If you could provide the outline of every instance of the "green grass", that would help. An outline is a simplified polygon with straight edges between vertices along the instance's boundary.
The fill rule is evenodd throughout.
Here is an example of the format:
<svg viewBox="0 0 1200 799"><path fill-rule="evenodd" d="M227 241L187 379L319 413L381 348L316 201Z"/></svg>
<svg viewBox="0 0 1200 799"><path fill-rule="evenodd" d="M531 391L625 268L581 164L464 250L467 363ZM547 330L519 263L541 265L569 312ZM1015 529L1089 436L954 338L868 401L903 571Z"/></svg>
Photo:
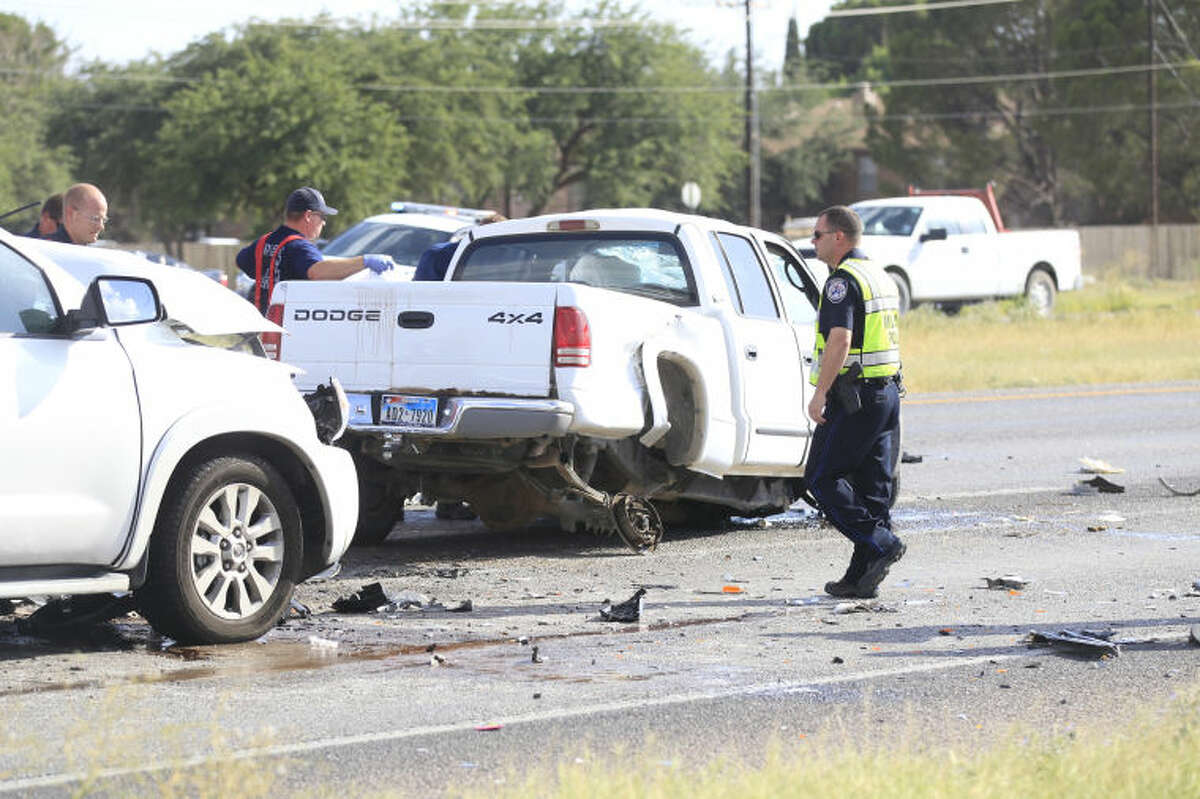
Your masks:
<svg viewBox="0 0 1200 799"><path fill-rule="evenodd" d="M717 759L698 767L660 757L587 759L558 767L553 773L532 773L465 796L495 799L532 796L569 799L693 799L757 799L831 797L885 797L889 799L1040 799L1129 797L1191 799L1200 796L1200 702L1195 692L1163 713L1146 715L1120 730L1102 728L1056 736L1014 731L994 746L974 751L920 745L921 734L912 735L910 744L872 747L819 738L788 744L788 755L778 743L770 748L762 765L747 766L731 759Z"/></svg>
<svg viewBox="0 0 1200 799"><path fill-rule="evenodd" d="M1024 387L1200 380L1200 357L1196 355L1200 338L1200 281L1138 281L1109 277L1077 291L1060 294L1052 317L1039 319L1022 300L967 305L954 317L927 306L921 307L901 319L901 342L906 386L913 392L954 391Z"/></svg>

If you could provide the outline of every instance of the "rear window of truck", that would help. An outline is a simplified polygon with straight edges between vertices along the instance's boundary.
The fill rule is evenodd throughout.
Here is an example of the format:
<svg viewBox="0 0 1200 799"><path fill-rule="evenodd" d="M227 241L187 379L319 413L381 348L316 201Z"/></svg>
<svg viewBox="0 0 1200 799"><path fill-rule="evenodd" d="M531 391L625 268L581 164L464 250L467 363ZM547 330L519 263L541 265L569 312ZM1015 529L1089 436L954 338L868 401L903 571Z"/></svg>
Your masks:
<svg viewBox="0 0 1200 799"><path fill-rule="evenodd" d="M485 282L566 282L599 287L659 300L681 306L698 305L697 293L689 264L677 240L670 236L657 234L560 233L556 234L486 238L471 243L461 257L452 277L454 281Z"/></svg>

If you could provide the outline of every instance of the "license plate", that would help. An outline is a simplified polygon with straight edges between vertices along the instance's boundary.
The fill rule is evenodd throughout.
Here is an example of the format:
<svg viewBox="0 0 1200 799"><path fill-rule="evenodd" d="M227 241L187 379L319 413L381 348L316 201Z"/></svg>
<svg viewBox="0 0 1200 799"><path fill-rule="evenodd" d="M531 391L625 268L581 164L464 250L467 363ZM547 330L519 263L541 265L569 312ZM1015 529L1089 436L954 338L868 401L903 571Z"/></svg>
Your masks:
<svg viewBox="0 0 1200 799"><path fill-rule="evenodd" d="M382 395L380 414L381 423L412 427L431 428L436 427L437 398L431 397L396 395Z"/></svg>

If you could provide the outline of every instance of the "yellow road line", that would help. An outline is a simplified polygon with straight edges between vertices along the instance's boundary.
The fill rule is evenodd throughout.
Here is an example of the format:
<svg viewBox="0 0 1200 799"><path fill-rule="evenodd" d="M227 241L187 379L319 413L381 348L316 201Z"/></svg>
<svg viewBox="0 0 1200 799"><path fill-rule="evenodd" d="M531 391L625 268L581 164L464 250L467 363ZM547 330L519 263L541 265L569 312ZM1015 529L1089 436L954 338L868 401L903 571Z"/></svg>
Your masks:
<svg viewBox="0 0 1200 799"><path fill-rule="evenodd" d="M1155 387L1073 391L1024 394L1007 394L987 396L969 396L938 398L905 398L904 405L928 405L1007 401L1016 400L1034 400L1052 398L1077 398L1082 397L1193 392L1200 392L1200 386L1167 386L1165 387Z"/></svg>

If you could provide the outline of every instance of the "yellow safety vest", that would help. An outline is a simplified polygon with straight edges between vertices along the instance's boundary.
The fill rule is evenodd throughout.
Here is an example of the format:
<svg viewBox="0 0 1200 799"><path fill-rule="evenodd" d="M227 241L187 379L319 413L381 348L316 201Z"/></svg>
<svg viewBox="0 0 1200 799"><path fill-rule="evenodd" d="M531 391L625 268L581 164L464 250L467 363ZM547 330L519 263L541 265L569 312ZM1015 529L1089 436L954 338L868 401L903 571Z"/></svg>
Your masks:
<svg viewBox="0 0 1200 799"><path fill-rule="evenodd" d="M855 279L863 300L863 319L856 321L856 330L852 332L851 348L841 372L845 372L850 364L861 363L863 378L889 377L897 374L900 369L899 326L899 298L895 283L885 271L866 259L850 258L842 262L835 271L841 270ZM810 376L810 383L816 386L820 372L821 358L827 344L820 330L819 305L815 339L815 361ZM820 302L822 307L827 298L822 290Z"/></svg>

